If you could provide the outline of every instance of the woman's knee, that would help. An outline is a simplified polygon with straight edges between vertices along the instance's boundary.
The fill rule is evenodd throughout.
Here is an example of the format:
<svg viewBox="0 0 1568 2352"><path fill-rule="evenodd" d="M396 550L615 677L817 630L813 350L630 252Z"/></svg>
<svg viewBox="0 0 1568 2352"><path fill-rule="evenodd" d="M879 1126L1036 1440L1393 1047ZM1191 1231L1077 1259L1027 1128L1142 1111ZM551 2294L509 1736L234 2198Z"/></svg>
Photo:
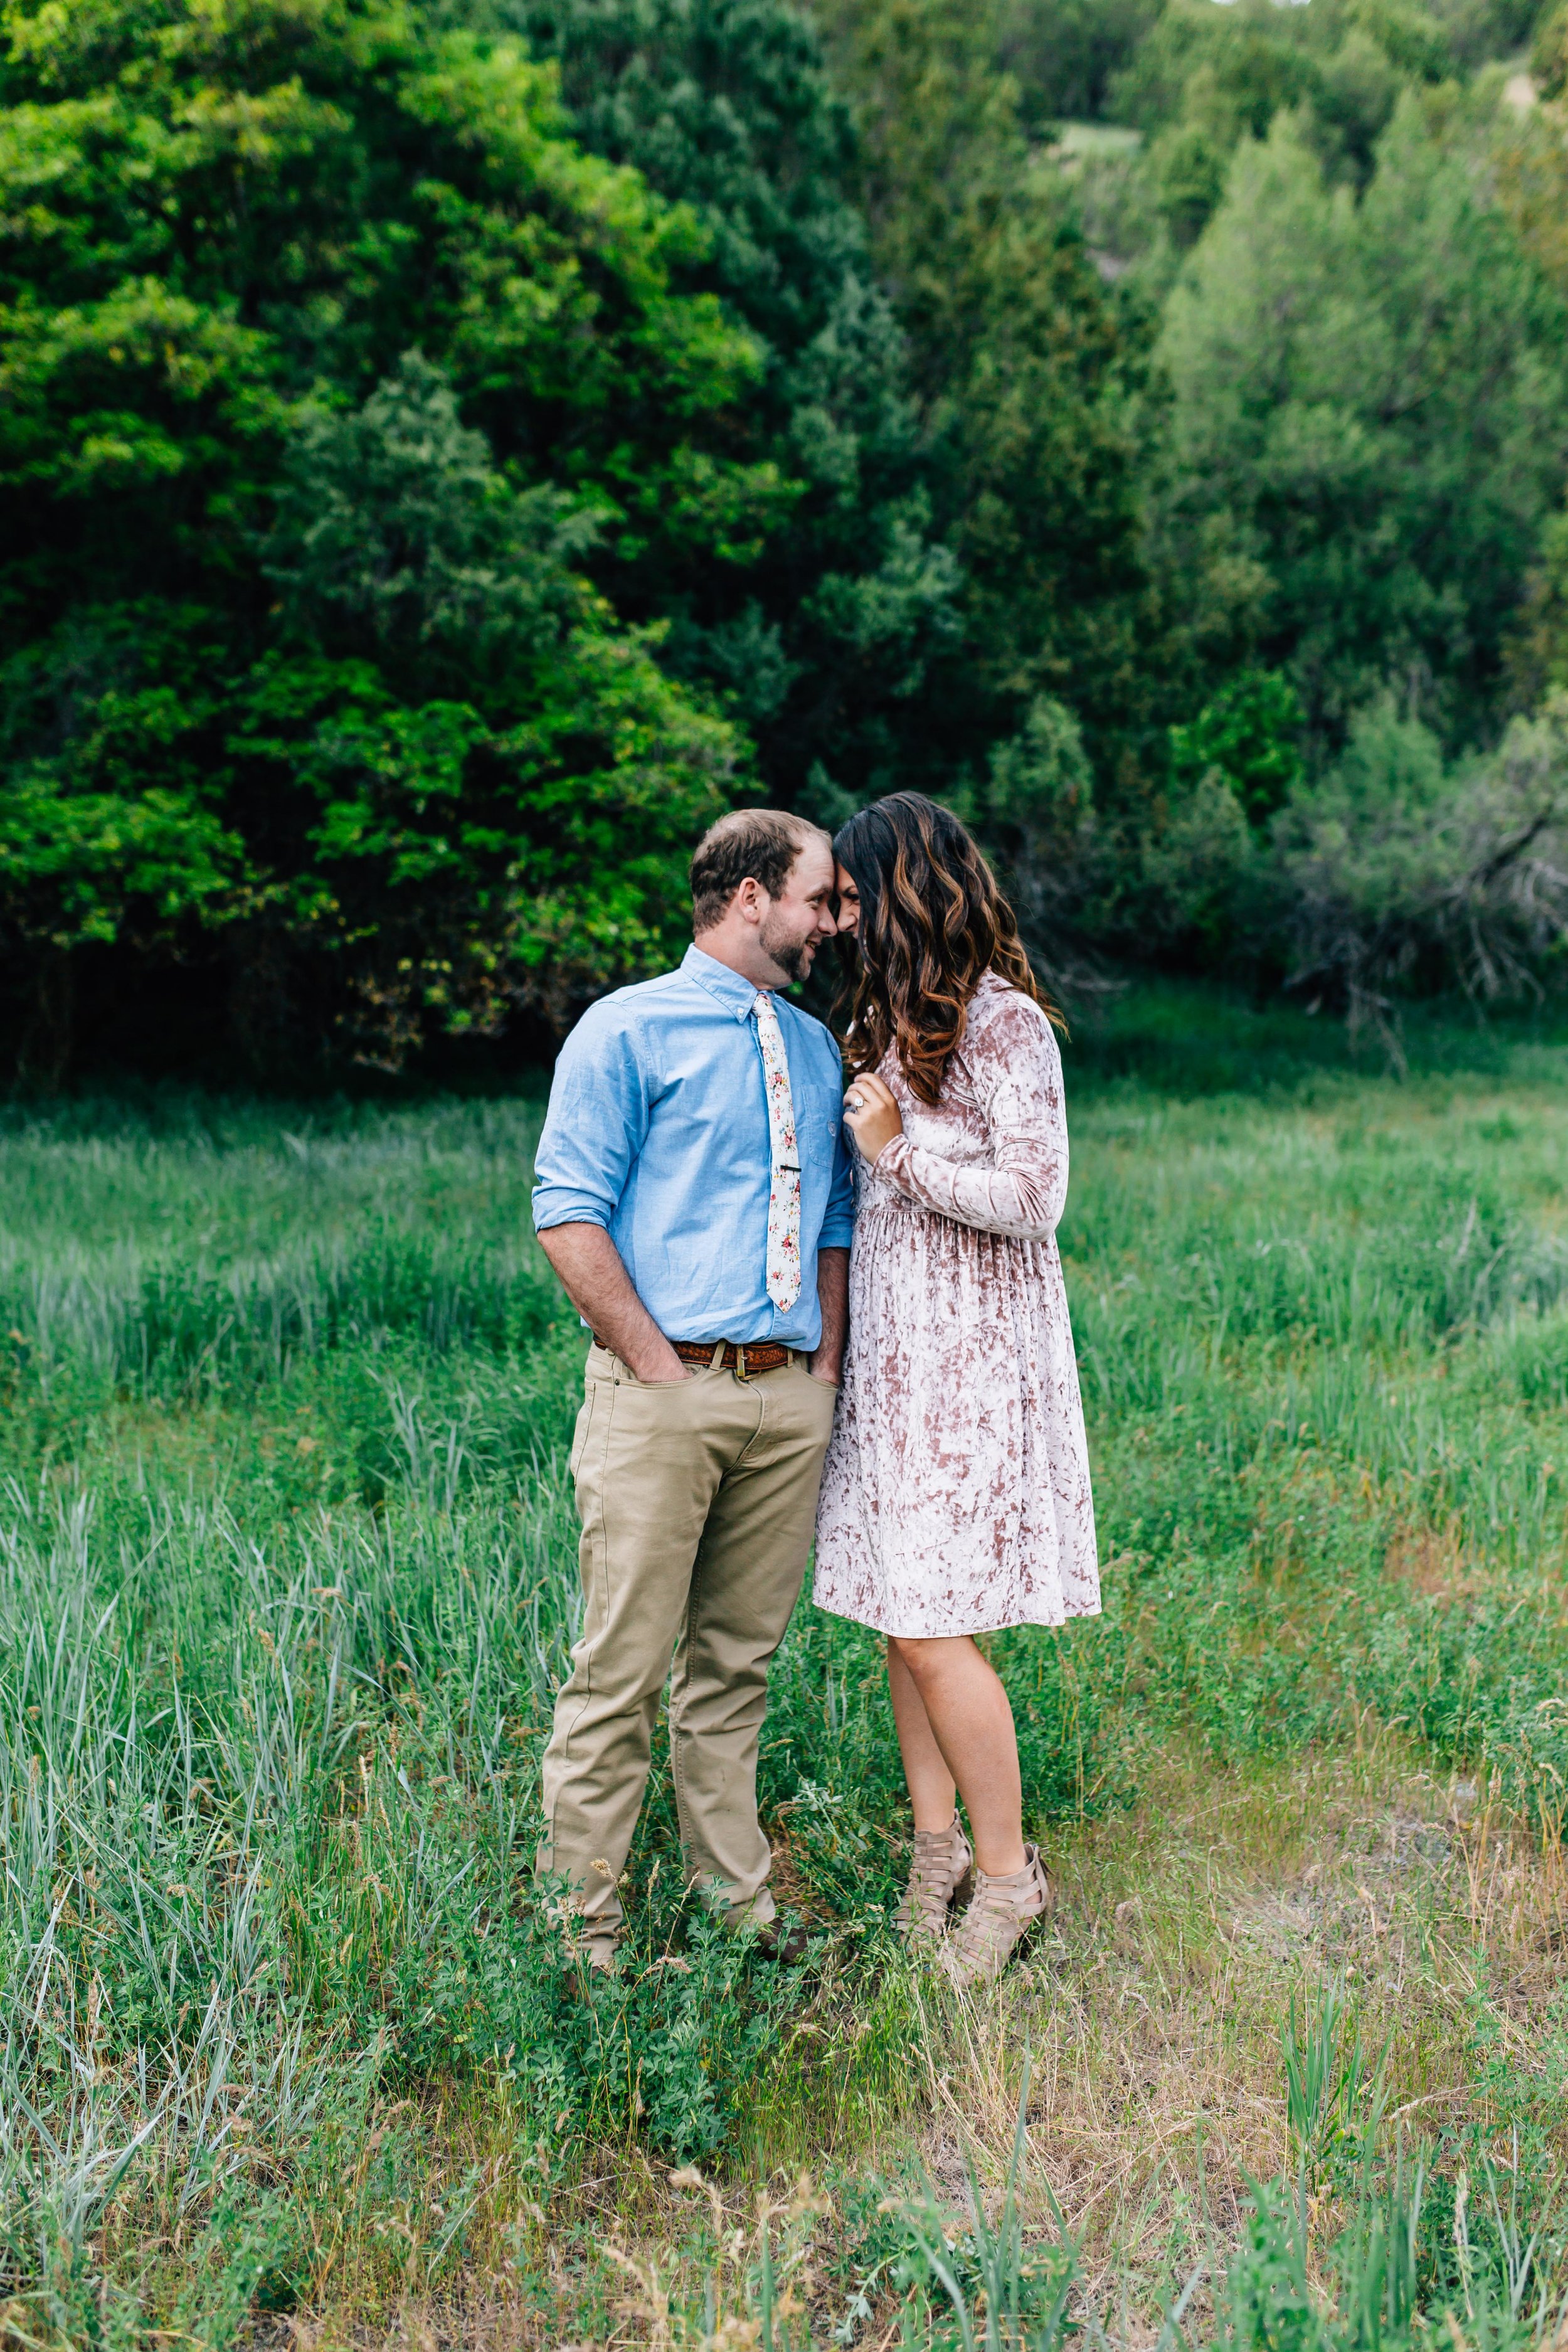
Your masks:
<svg viewBox="0 0 1568 2352"><path fill-rule="evenodd" d="M979 1655L974 1643L969 1636L923 1637L888 1636L889 1654L896 1655L918 1685L967 1664L966 1653Z"/></svg>

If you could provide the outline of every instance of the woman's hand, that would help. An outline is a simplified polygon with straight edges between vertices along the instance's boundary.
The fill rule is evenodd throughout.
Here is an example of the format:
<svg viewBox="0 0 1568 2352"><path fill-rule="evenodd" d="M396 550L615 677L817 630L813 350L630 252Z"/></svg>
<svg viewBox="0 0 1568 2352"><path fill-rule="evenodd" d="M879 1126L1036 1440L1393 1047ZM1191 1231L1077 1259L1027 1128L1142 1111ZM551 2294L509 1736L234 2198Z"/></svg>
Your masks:
<svg viewBox="0 0 1568 2352"><path fill-rule="evenodd" d="M896 1097L884 1081L870 1073L863 1073L851 1081L845 1100L845 1120L865 1159L873 1164L889 1143L903 1132L902 1118Z"/></svg>

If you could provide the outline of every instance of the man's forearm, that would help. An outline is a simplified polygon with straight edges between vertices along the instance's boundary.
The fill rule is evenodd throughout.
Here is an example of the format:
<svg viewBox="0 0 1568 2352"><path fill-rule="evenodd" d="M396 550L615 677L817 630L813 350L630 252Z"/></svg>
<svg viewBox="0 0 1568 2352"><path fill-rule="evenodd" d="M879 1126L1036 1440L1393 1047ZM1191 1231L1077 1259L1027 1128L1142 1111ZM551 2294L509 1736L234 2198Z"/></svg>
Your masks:
<svg viewBox="0 0 1568 2352"><path fill-rule="evenodd" d="M686 1369L644 1305L608 1233L595 1223L577 1223L548 1227L538 1234L540 1244L572 1300L597 1338L627 1365L639 1380L658 1384L684 1379Z"/></svg>
<svg viewBox="0 0 1568 2352"><path fill-rule="evenodd" d="M847 1282L849 1252L844 1247L826 1247L818 1251L817 1286L822 1322L821 1339L812 1360L812 1371L815 1376L836 1383L839 1379L847 1329Z"/></svg>

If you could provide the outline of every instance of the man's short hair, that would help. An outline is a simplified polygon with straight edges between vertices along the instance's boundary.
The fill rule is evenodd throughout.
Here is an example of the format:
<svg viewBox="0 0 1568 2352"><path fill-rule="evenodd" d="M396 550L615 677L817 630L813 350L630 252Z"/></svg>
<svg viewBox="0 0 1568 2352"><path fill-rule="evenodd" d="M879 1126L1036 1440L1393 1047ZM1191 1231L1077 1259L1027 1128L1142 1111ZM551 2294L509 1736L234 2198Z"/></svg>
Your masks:
<svg viewBox="0 0 1568 2352"><path fill-rule="evenodd" d="M700 933L719 924L743 880L753 878L771 898L781 898L799 852L813 836L830 839L822 829L785 811L747 808L729 812L710 828L694 851L689 868L694 932Z"/></svg>

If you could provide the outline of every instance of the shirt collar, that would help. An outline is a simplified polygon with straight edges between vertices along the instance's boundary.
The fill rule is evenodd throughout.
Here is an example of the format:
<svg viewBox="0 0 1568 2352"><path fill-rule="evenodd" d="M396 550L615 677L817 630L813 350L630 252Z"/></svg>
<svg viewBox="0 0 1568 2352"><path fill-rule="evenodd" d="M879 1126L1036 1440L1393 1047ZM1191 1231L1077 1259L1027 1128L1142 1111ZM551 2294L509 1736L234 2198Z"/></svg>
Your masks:
<svg viewBox="0 0 1568 2352"><path fill-rule="evenodd" d="M683 973L700 986L741 1021L749 1020L758 995L766 993L728 966L705 953L694 944L687 949L680 968Z"/></svg>

